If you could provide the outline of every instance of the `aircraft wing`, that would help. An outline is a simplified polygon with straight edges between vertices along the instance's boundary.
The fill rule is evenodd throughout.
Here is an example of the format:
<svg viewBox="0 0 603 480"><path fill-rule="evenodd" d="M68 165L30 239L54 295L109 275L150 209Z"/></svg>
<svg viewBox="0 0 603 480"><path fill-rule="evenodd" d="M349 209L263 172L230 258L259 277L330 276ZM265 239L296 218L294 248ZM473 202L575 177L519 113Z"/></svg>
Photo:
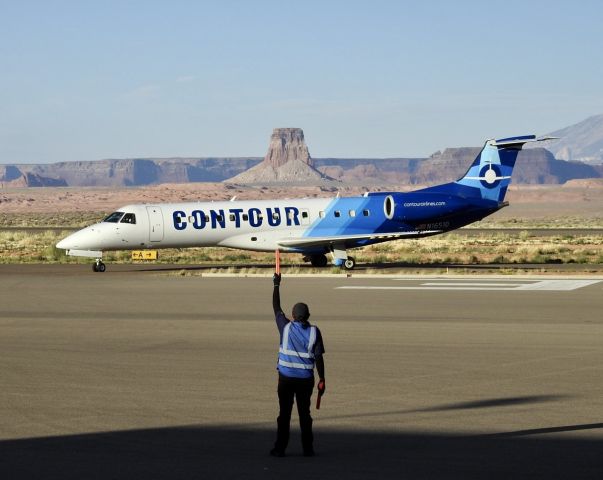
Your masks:
<svg viewBox="0 0 603 480"><path fill-rule="evenodd" d="M281 246L286 247L297 248L310 247L324 245L346 244L353 243L365 240L392 240L398 238L402 238L415 237L429 235L443 232L443 230L426 230L424 231L392 232L393 233L373 233L349 235L314 237L302 237L287 239L283 239L276 242Z"/></svg>

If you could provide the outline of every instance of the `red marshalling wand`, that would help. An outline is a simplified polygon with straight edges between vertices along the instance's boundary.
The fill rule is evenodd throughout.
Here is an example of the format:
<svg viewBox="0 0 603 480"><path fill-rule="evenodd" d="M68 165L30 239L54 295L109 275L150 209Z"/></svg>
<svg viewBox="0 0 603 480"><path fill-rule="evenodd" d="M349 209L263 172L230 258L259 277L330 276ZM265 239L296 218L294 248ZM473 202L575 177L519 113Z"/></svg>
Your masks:
<svg viewBox="0 0 603 480"><path fill-rule="evenodd" d="M317 399L316 404L316 408L317 410L320 409L321 400L323 393L324 395L325 387L324 382L325 381L321 380L318 385Z"/></svg>

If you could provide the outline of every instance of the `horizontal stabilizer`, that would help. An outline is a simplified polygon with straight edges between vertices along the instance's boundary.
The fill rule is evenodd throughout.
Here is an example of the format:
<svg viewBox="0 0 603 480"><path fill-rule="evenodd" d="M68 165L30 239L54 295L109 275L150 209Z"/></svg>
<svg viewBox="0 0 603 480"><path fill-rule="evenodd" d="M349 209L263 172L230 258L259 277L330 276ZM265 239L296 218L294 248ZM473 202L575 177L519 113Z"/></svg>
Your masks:
<svg viewBox="0 0 603 480"><path fill-rule="evenodd" d="M560 138L558 137L547 136L538 138L534 135L525 135L527 136L512 137L494 140L490 144L497 147L511 147L513 146L520 147L527 143L545 141L552 140Z"/></svg>

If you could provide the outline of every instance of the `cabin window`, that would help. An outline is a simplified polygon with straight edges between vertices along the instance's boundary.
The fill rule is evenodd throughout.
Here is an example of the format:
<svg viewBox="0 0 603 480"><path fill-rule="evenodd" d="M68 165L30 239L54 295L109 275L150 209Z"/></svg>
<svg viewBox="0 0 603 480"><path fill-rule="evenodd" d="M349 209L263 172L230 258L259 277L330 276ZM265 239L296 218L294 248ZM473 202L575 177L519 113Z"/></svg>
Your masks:
<svg viewBox="0 0 603 480"><path fill-rule="evenodd" d="M136 224L136 219L135 214L131 213L126 213L121 220L120 223L123 223Z"/></svg>
<svg viewBox="0 0 603 480"><path fill-rule="evenodd" d="M339 210L335 210L337 211L334 211L334 215L335 217L339 217L341 216L341 212Z"/></svg>
<svg viewBox="0 0 603 480"><path fill-rule="evenodd" d="M229 220L232 222L236 221L235 220L235 214L230 214L229 216Z"/></svg>
<svg viewBox="0 0 603 480"><path fill-rule="evenodd" d="M308 212L306 211L302 211L302 218L308 218Z"/></svg>
<svg viewBox="0 0 603 480"><path fill-rule="evenodd" d="M349 210L349 216L351 217L355 217L356 213L355 210Z"/></svg>
<svg viewBox="0 0 603 480"><path fill-rule="evenodd" d="M257 241L257 237L251 237L251 241L255 241L253 242Z"/></svg>
<svg viewBox="0 0 603 480"><path fill-rule="evenodd" d="M368 217L370 215L370 211L368 209L364 209L363 212L363 216Z"/></svg>
<svg viewBox="0 0 603 480"><path fill-rule="evenodd" d="M276 221L280 220L280 216L279 213L274 212L272 215L273 220Z"/></svg>
<svg viewBox="0 0 603 480"><path fill-rule="evenodd" d="M245 212L242 216L243 221L248 221L249 219L249 215L246 213Z"/></svg>
<svg viewBox="0 0 603 480"><path fill-rule="evenodd" d="M124 214L124 212L119 212L119 211L111 214L103 220L104 222L113 223L118 223Z"/></svg>
<svg viewBox="0 0 603 480"><path fill-rule="evenodd" d="M323 211L319 211L319 216L320 218L324 218L325 216L325 212Z"/></svg>

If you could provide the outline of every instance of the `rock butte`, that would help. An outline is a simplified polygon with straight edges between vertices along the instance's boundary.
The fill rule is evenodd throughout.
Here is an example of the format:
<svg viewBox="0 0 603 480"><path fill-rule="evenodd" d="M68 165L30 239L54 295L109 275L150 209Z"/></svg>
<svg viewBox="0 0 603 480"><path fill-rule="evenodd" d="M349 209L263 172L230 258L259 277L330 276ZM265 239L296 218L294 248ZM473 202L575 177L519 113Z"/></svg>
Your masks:
<svg viewBox="0 0 603 480"><path fill-rule="evenodd" d="M288 183L321 182L328 182L333 180L315 168L304 138L304 134L302 128L274 128L271 138L268 151L261 163L238 175L225 181L229 183L252 184Z"/></svg>

